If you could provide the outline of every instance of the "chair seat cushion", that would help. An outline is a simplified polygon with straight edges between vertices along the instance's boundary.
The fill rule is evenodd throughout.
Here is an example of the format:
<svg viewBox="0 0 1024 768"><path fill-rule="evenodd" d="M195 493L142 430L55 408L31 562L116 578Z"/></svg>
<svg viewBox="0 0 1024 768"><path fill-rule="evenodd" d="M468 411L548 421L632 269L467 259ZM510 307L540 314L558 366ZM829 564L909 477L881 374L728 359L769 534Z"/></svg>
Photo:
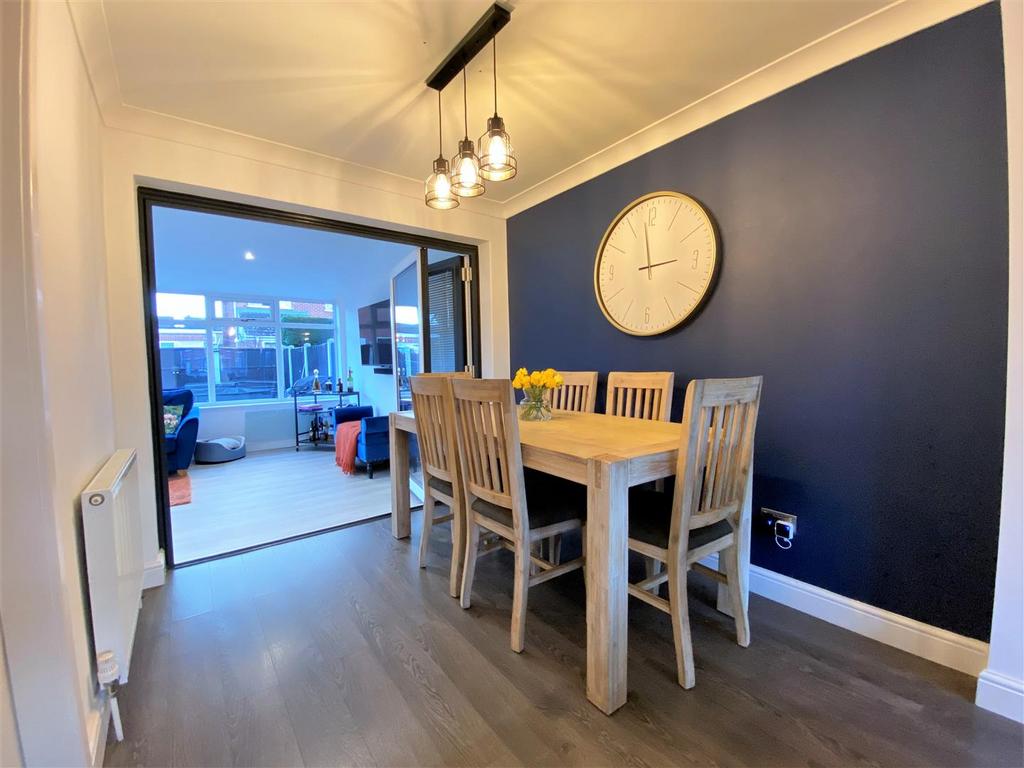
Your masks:
<svg viewBox="0 0 1024 768"><path fill-rule="evenodd" d="M526 470L525 475L527 506L531 529L537 529L574 519L586 520L586 487L542 473ZM514 527L511 510L477 498L472 505L473 510L510 528Z"/></svg>
<svg viewBox="0 0 1024 768"><path fill-rule="evenodd" d="M668 549L671 521L671 510L672 498L670 494L636 488L630 490L629 515L629 538L664 549ZM729 535L732 531L731 525L725 519L710 525L690 530L687 549L692 550Z"/></svg>
<svg viewBox="0 0 1024 768"><path fill-rule="evenodd" d="M453 494L453 487L452 483L442 479L434 477L430 477L428 480L428 486L451 498Z"/></svg>

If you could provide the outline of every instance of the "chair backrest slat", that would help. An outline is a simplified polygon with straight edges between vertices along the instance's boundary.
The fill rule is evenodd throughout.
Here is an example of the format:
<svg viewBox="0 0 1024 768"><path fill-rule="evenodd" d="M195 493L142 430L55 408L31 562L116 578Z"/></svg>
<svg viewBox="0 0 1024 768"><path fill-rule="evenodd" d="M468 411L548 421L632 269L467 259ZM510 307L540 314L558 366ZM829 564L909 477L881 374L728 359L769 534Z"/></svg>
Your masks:
<svg viewBox="0 0 1024 768"><path fill-rule="evenodd" d="M576 372L560 372L563 378L563 387L549 391L549 399L550 407L554 410L591 413L595 411L598 371L586 371Z"/></svg>
<svg viewBox="0 0 1024 768"><path fill-rule="evenodd" d="M450 376L433 376L417 375L410 378L414 417L416 421L421 463L426 474L452 483L455 493L461 493L461 479L458 467L457 443Z"/></svg>
<svg viewBox="0 0 1024 768"><path fill-rule="evenodd" d="M606 405L606 414L649 420L669 421L670 417L674 377L673 372L610 372L608 378Z"/></svg>
<svg viewBox="0 0 1024 768"><path fill-rule="evenodd" d="M739 379L692 380L687 387L683 418L683 436L678 458L669 547L680 557L685 557L689 530L722 519L728 520L735 530L741 526L752 463L755 430L763 380L761 376Z"/></svg>
<svg viewBox="0 0 1024 768"><path fill-rule="evenodd" d="M518 421L511 384L507 379L452 379L450 383L453 393L455 430L467 499L470 505L475 497L511 510L516 536L525 536L529 529Z"/></svg>

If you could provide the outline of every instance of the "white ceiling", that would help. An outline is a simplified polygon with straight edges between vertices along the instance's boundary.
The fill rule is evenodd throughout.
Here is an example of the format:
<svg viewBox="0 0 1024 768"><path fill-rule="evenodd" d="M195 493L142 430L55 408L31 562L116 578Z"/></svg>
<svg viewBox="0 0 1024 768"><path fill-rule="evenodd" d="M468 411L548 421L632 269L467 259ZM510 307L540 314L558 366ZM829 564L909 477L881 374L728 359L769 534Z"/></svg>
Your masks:
<svg viewBox="0 0 1024 768"><path fill-rule="evenodd" d="M400 0L372 2L209 2L102 0L107 41L90 34L80 35L88 59L91 46L110 46L102 55L113 59L120 102L125 106L164 114L300 148L408 178L424 179L437 152L436 97L422 82L490 4L490 0ZM508 199L746 75L887 5L886 0L727 0L599 1L517 0L510 23L498 36L499 110L505 119L520 159L520 176L487 192L491 199ZM489 49L477 57L469 74L470 136L479 136L492 109ZM445 155L451 155L461 134L461 80L456 80L444 91Z"/></svg>
<svg viewBox="0 0 1024 768"><path fill-rule="evenodd" d="M411 246L327 231L201 212L155 206L153 220L157 290L162 292L234 295L331 301L350 309L388 298L391 274L401 262L417 250ZM249 261L244 258L248 250L255 258Z"/></svg>

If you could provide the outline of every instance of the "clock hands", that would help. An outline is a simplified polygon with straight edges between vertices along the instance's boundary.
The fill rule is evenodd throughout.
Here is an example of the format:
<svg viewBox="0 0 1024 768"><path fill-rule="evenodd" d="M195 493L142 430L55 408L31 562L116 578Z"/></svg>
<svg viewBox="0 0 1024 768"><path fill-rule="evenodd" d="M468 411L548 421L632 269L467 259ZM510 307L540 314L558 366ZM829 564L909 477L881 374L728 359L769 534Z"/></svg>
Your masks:
<svg viewBox="0 0 1024 768"><path fill-rule="evenodd" d="M644 229L644 240L646 261L647 263L646 267L640 267L641 270L645 269L651 270L651 262L648 238L648 228L645 222ZM649 280L652 279L652 273L648 270L648 276Z"/></svg>
<svg viewBox="0 0 1024 768"><path fill-rule="evenodd" d="M674 263L678 261L678 259L673 259L660 262L650 263L648 258L648 265L639 267L639 271L647 270L651 270L655 267L669 264ZM649 277L652 273L649 271Z"/></svg>

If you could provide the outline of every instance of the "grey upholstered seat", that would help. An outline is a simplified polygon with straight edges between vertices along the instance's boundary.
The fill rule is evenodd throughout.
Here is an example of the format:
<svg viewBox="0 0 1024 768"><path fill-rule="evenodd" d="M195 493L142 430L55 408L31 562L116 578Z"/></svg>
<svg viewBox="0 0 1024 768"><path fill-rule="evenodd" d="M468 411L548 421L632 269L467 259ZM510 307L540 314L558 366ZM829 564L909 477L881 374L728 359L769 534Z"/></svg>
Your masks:
<svg viewBox="0 0 1024 768"><path fill-rule="evenodd" d="M635 488L630 491L629 538L664 549L668 549L671 521L671 494ZM692 550L728 535L732 532L732 526L726 521L722 520L707 526L691 530L689 534L688 549Z"/></svg>
<svg viewBox="0 0 1024 768"><path fill-rule="evenodd" d="M573 519L586 520L586 488L578 484L538 472L528 470L524 472L527 500L527 506L531 529L536 529ZM472 505L473 510L509 527L513 526L511 510L477 498Z"/></svg>
<svg viewBox="0 0 1024 768"><path fill-rule="evenodd" d="M428 480L428 486L444 494L449 497L451 497L453 493L453 487L452 483L442 479L434 477L430 477Z"/></svg>

